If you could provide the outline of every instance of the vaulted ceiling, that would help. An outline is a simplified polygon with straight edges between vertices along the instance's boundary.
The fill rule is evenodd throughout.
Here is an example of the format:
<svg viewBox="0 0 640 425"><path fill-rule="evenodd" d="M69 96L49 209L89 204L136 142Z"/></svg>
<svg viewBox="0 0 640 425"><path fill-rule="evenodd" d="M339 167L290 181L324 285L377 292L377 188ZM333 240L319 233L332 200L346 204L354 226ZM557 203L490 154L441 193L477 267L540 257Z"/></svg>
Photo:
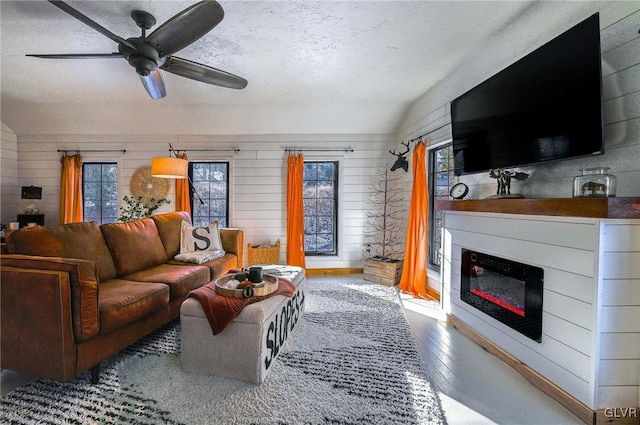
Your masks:
<svg viewBox="0 0 640 425"><path fill-rule="evenodd" d="M220 0L226 15L219 25L199 40L178 52L177 56L227 71L248 79L248 86L240 91L213 86L165 73L168 94L166 98L155 101L148 96L134 70L124 59L56 60L33 58L25 54L84 53L109 53L117 51L117 44L46 1L0 1L2 64L1 87L1 120L18 134L270 134L391 133L413 100L444 78L479 47L486 43L533 4L529 1L250 1ZM140 31L130 16L132 9L144 10L154 15L158 26L195 2L191 1L132 1L68 1L70 5L119 36L124 38L140 36Z"/></svg>

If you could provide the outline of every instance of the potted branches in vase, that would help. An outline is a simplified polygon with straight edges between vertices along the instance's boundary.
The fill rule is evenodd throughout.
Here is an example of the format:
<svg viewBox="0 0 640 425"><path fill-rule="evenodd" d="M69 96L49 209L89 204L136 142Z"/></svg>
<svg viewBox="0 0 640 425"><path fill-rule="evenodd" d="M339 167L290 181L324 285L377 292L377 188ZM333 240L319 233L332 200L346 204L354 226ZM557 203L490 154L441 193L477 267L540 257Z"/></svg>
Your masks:
<svg viewBox="0 0 640 425"><path fill-rule="evenodd" d="M395 190L398 186L402 175L394 174L390 171L387 163L379 163L376 172L372 178L369 188L368 204L370 209L366 216L368 229L365 233L365 241L363 249L364 261L363 279L392 286L399 284L403 261L397 258L401 248L403 229L401 222L404 213L403 204L403 196L399 191Z"/></svg>
<svg viewBox="0 0 640 425"><path fill-rule="evenodd" d="M165 204L170 204L169 200L165 198L157 200L154 198L150 198L147 203L141 195L137 199L132 196L125 195L123 199L125 205L119 207L120 213L116 220L120 222L126 222L142 218L150 217L160 207Z"/></svg>

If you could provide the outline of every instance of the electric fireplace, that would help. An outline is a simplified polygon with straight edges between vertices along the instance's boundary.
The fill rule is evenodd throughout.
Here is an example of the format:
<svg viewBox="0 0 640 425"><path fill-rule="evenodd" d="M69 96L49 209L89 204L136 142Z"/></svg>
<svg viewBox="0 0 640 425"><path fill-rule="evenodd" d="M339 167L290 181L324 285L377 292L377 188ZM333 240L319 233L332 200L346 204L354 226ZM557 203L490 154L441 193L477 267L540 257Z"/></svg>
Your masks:
<svg viewBox="0 0 640 425"><path fill-rule="evenodd" d="M537 342L541 342L542 328L543 274L543 268L525 264L462 248L461 280L460 299L470 305Z"/></svg>

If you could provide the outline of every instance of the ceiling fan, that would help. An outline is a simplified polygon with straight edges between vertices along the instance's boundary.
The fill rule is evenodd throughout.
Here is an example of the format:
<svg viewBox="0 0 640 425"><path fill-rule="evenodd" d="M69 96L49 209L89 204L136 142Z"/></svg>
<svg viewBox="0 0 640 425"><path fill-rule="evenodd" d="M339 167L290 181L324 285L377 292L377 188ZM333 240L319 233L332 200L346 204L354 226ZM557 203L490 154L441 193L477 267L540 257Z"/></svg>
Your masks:
<svg viewBox="0 0 640 425"><path fill-rule="evenodd" d="M118 52L111 53L67 54L35 54L27 56L50 59L85 59L124 58L136 70L146 90L153 99L159 99L166 96L166 86L161 70L198 81L227 88L242 89L247 86L247 80L227 72L185 59L173 56L173 54L189 45L213 29L224 18L224 10L218 2L212 0L200 1L177 14L147 36L146 31L156 24L156 19L146 11L137 10L131 11L131 17L142 30L141 36L123 39L64 2L49 0L52 4L105 36L118 43Z"/></svg>

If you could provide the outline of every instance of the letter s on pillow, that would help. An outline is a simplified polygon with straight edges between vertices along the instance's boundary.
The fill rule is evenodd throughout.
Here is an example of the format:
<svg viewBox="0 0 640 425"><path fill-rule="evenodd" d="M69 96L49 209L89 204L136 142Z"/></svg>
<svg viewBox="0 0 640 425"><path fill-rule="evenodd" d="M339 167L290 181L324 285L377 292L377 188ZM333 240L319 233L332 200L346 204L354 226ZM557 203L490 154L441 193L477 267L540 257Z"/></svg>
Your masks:
<svg viewBox="0 0 640 425"><path fill-rule="evenodd" d="M207 226L194 227L187 222L183 220L181 227L180 254L184 253L200 251L217 251L222 250L222 245L219 233L218 224L216 220Z"/></svg>
<svg viewBox="0 0 640 425"><path fill-rule="evenodd" d="M192 228L192 236L195 240L194 241L194 247L193 251L206 251L211 245L210 234L210 230L207 226L206 228L201 227L199 228ZM199 231L208 234L205 236L200 236L198 233ZM204 245L199 247L197 240L202 241Z"/></svg>

